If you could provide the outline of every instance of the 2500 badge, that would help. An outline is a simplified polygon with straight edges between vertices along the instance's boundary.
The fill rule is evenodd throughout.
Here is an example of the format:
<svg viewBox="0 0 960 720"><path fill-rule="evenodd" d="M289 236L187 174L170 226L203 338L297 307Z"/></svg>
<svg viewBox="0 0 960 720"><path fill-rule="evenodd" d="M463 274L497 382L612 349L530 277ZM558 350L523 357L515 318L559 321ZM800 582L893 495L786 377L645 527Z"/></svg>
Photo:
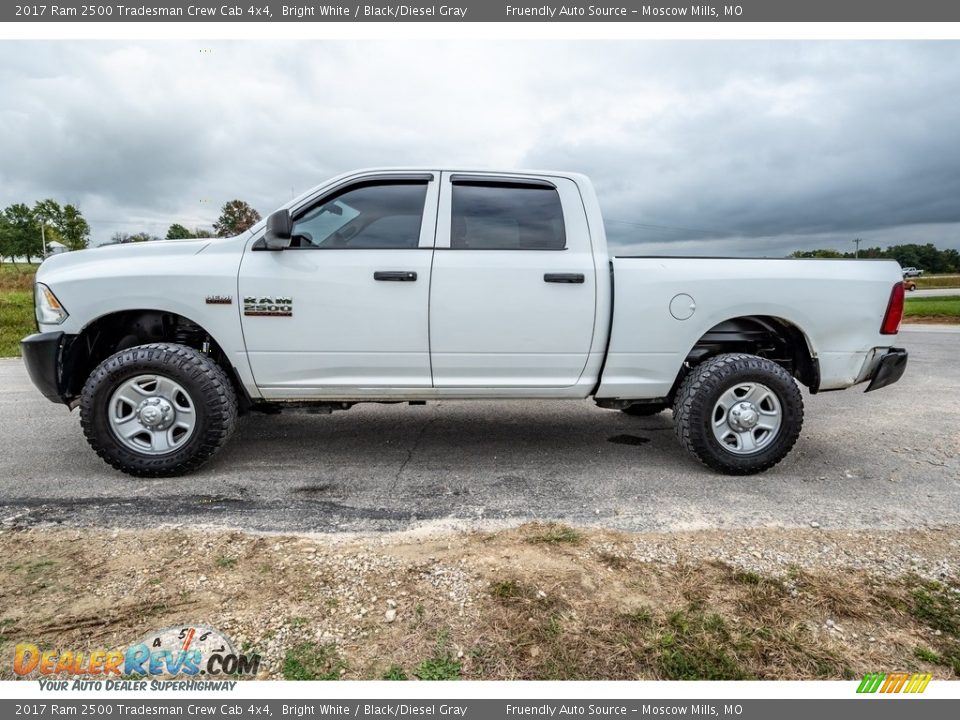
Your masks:
<svg viewBox="0 0 960 720"><path fill-rule="evenodd" d="M244 316L292 316L292 298L280 296L272 297L259 297L249 296L243 298Z"/></svg>

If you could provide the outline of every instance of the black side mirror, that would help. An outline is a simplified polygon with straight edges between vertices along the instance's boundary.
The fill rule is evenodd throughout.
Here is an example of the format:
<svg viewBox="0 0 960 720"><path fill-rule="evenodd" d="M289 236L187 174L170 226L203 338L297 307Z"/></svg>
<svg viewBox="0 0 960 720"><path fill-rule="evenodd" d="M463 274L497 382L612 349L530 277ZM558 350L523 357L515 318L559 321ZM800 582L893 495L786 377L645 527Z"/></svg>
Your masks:
<svg viewBox="0 0 960 720"><path fill-rule="evenodd" d="M290 246L292 230L292 221L288 209L280 209L268 216L266 223L266 228L264 238L264 243L267 250L283 250Z"/></svg>

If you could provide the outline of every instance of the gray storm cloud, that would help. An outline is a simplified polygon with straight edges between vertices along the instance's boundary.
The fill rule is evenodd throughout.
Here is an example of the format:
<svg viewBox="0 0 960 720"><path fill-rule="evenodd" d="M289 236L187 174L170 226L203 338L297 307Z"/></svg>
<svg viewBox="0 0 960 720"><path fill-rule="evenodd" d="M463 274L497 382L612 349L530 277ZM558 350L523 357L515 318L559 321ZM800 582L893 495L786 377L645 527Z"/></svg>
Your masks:
<svg viewBox="0 0 960 720"><path fill-rule="evenodd" d="M3 42L0 47L0 205L49 197L80 204L99 243L118 231L164 233L168 224L210 225L223 201L243 197L264 213L334 173L358 167L390 165L559 168L587 172L597 184L612 241L621 251L690 254L782 254L801 247L848 247L855 236L869 244L933 241L943 247L960 247L960 42L649 42L359 42Z"/></svg>

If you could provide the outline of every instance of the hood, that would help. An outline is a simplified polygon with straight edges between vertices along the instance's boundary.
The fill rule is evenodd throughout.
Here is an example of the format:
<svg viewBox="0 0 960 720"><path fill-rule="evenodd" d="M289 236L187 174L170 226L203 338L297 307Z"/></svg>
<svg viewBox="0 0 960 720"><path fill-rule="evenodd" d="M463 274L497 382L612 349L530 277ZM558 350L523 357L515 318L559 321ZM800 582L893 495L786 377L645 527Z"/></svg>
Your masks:
<svg viewBox="0 0 960 720"><path fill-rule="evenodd" d="M100 264L110 265L131 260L143 260L184 257L196 255L212 243L232 240L235 238L200 238L198 239L166 240L108 245L54 255L46 259L37 271L37 280L43 282L52 277L73 274L73 270L81 267L85 269Z"/></svg>

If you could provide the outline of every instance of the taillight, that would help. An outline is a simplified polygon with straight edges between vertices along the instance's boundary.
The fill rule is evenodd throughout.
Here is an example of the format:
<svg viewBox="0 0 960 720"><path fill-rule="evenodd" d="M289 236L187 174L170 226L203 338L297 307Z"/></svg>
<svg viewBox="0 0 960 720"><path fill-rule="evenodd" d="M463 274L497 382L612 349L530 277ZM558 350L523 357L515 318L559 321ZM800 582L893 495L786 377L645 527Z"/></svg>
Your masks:
<svg viewBox="0 0 960 720"><path fill-rule="evenodd" d="M880 331L880 334L889 335L897 335L902 318L904 307L904 298L905 294L903 282L898 282L893 286L887 308L885 313Z"/></svg>

